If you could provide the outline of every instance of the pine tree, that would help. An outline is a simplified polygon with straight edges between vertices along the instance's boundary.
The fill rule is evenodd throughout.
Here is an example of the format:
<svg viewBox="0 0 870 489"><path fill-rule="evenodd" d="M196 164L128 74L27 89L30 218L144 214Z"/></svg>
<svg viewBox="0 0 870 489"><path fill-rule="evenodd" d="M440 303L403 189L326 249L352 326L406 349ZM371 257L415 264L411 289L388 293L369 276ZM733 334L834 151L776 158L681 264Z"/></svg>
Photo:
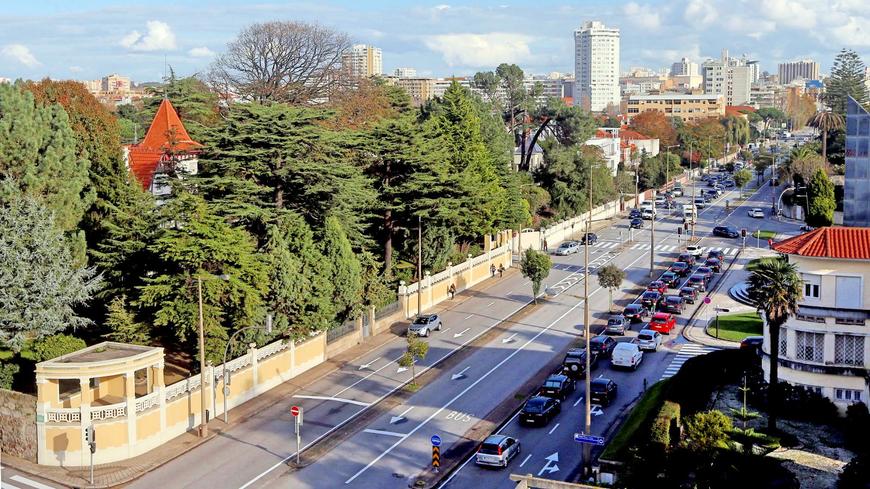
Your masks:
<svg viewBox="0 0 870 489"><path fill-rule="evenodd" d="M321 252L325 260L326 268L326 277L334 286L333 300L338 314L337 320L342 321L359 312L360 300L362 289L362 270L359 261L353 251L350 242L337 218L329 216L326 221L320 242Z"/></svg>
<svg viewBox="0 0 870 489"><path fill-rule="evenodd" d="M141 345L148 345L150 340L150 336L147 325L136 321L134 314L127 307L127 300L126 296L115 297L109 304L107 316L104 324L110 328L110 333L103 335L108 340L125 343Z"/></svg>
<svg viewBox="0 0 870 489"><path fill-rule="evenodd" d="M845 48L835 58L830 78L826 82L826 89L825 100L832 110L840 115L845 116L848 95L863 105L868 102L868 90L865 83L866 77L866 68L864 63L856 52Z"/></svg>
<svg viewBox="0 0 870 489"><path fill-rule="evenodd" d="M816 170L809 183L808 189L809 207L807 211L807 224L814 227L830 226L833 222L833 217L836 206L834 189L834 185L830 180L824 170L820 168Z"/></svg>

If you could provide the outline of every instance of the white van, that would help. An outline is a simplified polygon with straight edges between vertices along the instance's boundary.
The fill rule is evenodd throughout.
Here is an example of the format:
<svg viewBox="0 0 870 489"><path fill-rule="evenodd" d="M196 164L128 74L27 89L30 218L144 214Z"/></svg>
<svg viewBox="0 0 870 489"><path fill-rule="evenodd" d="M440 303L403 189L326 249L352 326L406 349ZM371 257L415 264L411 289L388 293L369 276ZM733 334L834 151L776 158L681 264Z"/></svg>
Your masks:
<svg viewBox="0 0 870 489"><path fill-rule="evenodd" d="M643 353L637 344L624 342L619 342L611 353L611 365L614 367L621 367L630 368L635 371L642 362Z"/></svg>
<svg viewBox="0 0 870 489"><path fill-rule="evenodd" d="M697 218L697 209L695 205L691 204L685 204L683 207L683 221L690 224L693 224Z"/></svg>

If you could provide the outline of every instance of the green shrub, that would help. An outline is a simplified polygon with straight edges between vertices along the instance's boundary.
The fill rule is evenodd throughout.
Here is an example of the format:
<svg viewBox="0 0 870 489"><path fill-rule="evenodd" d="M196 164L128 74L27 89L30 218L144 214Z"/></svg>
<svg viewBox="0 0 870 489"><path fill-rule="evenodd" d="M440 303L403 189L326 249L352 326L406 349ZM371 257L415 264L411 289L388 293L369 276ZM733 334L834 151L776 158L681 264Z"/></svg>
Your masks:
<svg viewBox="0 0 870 489"><path fill-rule="evenodd" d="M870 413L866 404L860 402L849 405L846 411L845 430L847 446L850 449L858 453L870 453Z"/></svg>
<svg viewBox="0 0 870 489"><path fill-rule="evenodd" d="M839 477L837 489L866 489L870 488L870 452L856 455L843 469Z"/></svg>
<svg viewBox="0 0 870 489"><path fill-rule="evenodd" d="M680 405L671 401L665 401L651 425L649 438L651 443L661 449L665 450L669 449L672 443L672 432L679 433L680 413Z"/></svg>
<svg viewBox="0 0 870 489"><path fill-rule="evenodd" d="M757 357L747 350L719 350L689 359L674 377L665 398L679 404L683 415L704 411L709 407L710 399L713 392L721 386L739 382L746 373L754 370Z"/></svg>
<svg viewBox="0 0 870 489"><path fill-rule="evenodd" d="M36 357L36 361L39 362L50 360L86 347L86 343L82 339L68 335L62 334L58 334L44 338L34 343L34 350Z"/></svg>
<svg viewBox="0 0 870 489"><path fill-rule="evenodd" d="M15 374L19 372L19 366L15 364L2 363L0 366L0 388L7 389L12 389Z"/></svg>
<svg viewBox="0 0 870 489"><path fill-rule="evenodd" d="M713 410L709 411L697 413L685 419L686 436L687 440L686 445L690 450L698 452L704 452L719 448L725 447L728 439L728 433L733 430L731 419L719 410Z"/></svg>

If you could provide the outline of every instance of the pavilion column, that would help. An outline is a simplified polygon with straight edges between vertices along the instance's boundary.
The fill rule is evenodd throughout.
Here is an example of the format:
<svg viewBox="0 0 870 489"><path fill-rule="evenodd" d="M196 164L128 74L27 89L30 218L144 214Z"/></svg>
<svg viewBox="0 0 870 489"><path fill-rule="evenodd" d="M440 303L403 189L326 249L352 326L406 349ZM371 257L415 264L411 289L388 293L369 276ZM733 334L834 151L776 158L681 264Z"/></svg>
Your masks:
<svg viewBox="0 0 870 489"><path fill-rule="evenodd" d="M37 463L46 463L53 454L49 453L46 446L46 432L47 410L55 408L60 408L61 406L59 399L59 385L57 380L49 379L38 375L36 380L37 390L36 421L37 429Z"/></svg>
<svg viewBox="0 0 870 489"><path fill-rule="evenodd" d="M93 401L93 395L90 386L90 377L79 377L80 389L80 440L79 444L80 448L80 465L84 466L89 464L90 452L85 441L85 430L93 424L91 418L91 404Z"/></svg>
<svg viewBox="0 0 870 489"><path fill-rule="evenodd" d="M166 433L166 403L165 392L164 369L164 363L161 362L151 368L155 369L154 378L155 388L158 393L157 397L158 397L160 417L160 430L161 434Z"/></svg>
<svg viewBox="0 0 870 489"><path fill-rule="evenodd" d="M136 407L135 384L135 371L129 371L124 373L125 379L126 413L127 425L127 433L128 445L127 443L128 456L131 457L135 455L133 450L137 440L137 418Z"/></svg>

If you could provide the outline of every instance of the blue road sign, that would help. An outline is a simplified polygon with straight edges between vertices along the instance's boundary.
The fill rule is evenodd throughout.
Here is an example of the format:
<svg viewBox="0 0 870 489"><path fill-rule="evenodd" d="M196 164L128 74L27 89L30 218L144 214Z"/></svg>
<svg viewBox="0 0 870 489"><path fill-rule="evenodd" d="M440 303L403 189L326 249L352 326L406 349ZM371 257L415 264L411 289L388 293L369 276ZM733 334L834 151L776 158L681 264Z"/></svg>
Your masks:
<svg viewBox="0 0 870 489"><path fill-rule="evenodd" d="M440 446L442 441L439 435L432 435L431 440L431 444L436 447Z"/></svg>
<svg viewBox="0 0 870 489"><path fill-rule="evenodd" d="M581 443L592 444L601 446L605 446L605 440L603 437L592 435L588 435L581 433L574 433L574 441Z"/></svg>

